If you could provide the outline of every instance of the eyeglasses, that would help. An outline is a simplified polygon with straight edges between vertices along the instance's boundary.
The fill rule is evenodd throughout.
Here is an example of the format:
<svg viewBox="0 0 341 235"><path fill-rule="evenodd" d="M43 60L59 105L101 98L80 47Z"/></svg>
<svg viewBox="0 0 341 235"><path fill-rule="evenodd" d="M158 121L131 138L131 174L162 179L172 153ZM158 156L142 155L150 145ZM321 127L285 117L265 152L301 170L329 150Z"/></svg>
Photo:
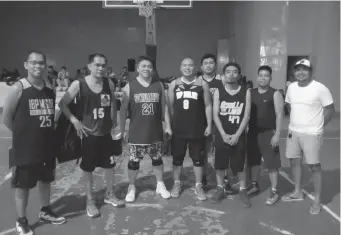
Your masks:
<svg viewBox="0 0 341 235"><path fill-rule="evenodd" d="M37 65L44 66L46 65L45 61L29 61L27 62L33 65Z"/></svg>

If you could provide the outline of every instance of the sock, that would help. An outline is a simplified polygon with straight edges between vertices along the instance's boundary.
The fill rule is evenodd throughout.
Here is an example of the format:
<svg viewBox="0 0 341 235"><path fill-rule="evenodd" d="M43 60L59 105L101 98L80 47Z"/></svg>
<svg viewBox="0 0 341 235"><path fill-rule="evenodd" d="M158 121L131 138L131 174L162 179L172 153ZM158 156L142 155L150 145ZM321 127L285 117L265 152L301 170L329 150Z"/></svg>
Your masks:
<svg viewBox="0 0 341 235"><path fill-rule="evenodd" d="M272 192L277 192L277 189L275 188L271 188Z"/></svg>
<svg viewBox="0 0 341 235"><path fill-rule="evenodd" d="M27 219L25 215L24 217L18 217L17 220L19 223L19 220L26 220Z"/></svg>
<svg viewBox="0 0 341 235"><path fill-rule="evenodd" d="M200 186L201 185L203 184L201 183L196 183L196 187Z"/></svg>
<svg viewBox="0 0 341 235"><path fill-rule="evenodd" d="M180 185L180 180L176 180L178 181L174 181L174 183L179 183Z"/></svg>
<svg viewBox="0 0 341 235"><path fill-rule="evenodd" d="M247 188L244 186L240 186L240 191L245 190Z"/></svg>
<svg viewBox="0 0 341 235"><path fill-rule="evenodd" d="M222 187L220 188L224 189L224 186L222 185L217 185L217 187Z"/></svg>
<svg viewBox="0 0 341 235"><path fill-rule="evenodd" d="M163 181L158 181L157 184L160 185L158 184L163 184Z"/></svg>

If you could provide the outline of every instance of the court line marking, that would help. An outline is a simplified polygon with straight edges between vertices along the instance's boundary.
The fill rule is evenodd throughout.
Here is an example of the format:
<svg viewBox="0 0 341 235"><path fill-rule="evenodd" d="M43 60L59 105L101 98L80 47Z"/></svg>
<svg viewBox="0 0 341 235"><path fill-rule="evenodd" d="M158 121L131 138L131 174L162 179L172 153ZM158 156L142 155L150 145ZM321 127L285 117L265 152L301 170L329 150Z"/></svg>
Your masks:
<svg viewBox="0 0 341 235"><path fill-rule="evenodd" d="M340 216L339 216L334 212L327 206L323 204L321 204L322 208L333 217L340 223L341 221ZM288 174L282 171L279 171L279 174L285 179L293 185L294 185L294 183L290 178ZM316 198L304 189L302 187L302 192L308 196L311 200L313 200Z"/></svg>
<svg viewBox="0 0 341 235"><path fill-rule="evenodd" d="M16 228L11 228L13 229L10 229L0 232L0 235L5 235L16 231Z"/></svg>
<svg viewBox="0 0 341 235"><path fill-rule="evenodd" d="M12 172L8 172L10 173L7 173L3 180L0 181L0 186L4 183L9 179L12 177Z"/></svg>
<svg viewBox="0 0 341 235"><path fill-rule="evenodd" d="M261 225L264 227L270 228L272 230L280 233L286 235L294 235L294 234L286 230L280 229L272 225L269 225L262 222L260 222L260 226Z"/></svg>

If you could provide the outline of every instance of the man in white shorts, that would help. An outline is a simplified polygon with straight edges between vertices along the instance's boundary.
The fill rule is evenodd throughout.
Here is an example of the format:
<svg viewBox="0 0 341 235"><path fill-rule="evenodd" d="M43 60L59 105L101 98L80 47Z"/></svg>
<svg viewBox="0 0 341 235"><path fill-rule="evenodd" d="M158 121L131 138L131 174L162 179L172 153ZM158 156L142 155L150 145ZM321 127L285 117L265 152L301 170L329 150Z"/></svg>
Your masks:
<svg viewBox="0 0 341 235"><path fill-rule="evenodd" d="M310 214L319 214L321 209L320 198L322 184L322 180L320 158L320 154L323 138L323 129L331 119L332 114L335 111L332 97L329 89L319 82L312 79L312 68L310 60L302 59L295 64L294 69L294 74L296 81L289 85L285 100L289 107L290 117L289 130L286 147L286 155L290 160L295 187L294 191L283 196L282 200L287 202L304 200L301 186L302 170L302 163L301 158L303 156L312 174L312 180L314 184L315 192L315 197L314 202L310 209Z"/></svg>

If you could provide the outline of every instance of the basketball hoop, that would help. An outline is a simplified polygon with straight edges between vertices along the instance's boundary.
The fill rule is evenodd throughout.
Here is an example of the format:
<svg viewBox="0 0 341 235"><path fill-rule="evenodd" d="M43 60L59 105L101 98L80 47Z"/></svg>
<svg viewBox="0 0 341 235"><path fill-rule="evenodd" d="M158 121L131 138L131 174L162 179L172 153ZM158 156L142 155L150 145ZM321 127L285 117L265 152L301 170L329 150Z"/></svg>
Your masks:
<svg viewBox="0 0 341 235"><path fill-rule="evenodd" d="M159 3L163 3L163 1L161 0L134 0L133 2L136 4L138 4L139 10L139 15L147 18L151 16L152 16L154 10L157 6Z"/></svg>

